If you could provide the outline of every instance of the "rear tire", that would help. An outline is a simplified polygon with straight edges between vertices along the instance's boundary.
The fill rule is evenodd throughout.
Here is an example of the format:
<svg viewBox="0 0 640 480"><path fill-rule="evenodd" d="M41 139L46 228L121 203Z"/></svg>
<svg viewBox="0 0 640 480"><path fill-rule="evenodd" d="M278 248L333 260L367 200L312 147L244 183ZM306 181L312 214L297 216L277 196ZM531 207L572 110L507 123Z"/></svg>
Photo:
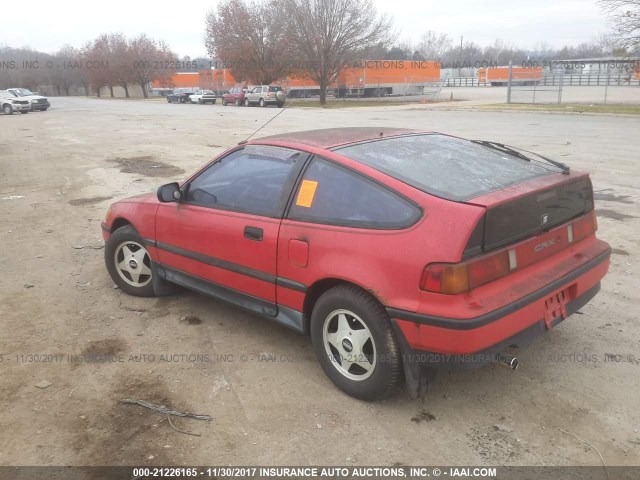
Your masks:
<svg viewBox="0 0 640 480"><path fill-rule="evenodd" d="M263 98L260 98L259 102L259 106L262 107L266 107L266 104Z"/></svg>
<svg viewBox="0 0 640 480"><path fill-rule="evenodd" d="M236 99L235 101L235 105L236 107L240 107L242 105L242 101L241 103L240 99Z"/></svg>
<svg viewBox="0 0 640 480"><path fill-rule="evenodd" d="M245 99L244 103L245 107L249 107L250 105L249 99Z"/></svg>
<svg viewBox="0 0 640 480"><path fill-rule="evenodd" d="M389 317L382 305L368 293L354 286L345 284L330 289L319 298L313 309L311 317L311 337L314 349L323 370L336 386L353 397L369 401L384 398L394 391L402 378L402 367L399 350L393 332Z"/></svg>
<svg viewBox="0 0 640 480"><path fill-rule="evenodd" d="M152 277L151 259L145 245L144 240L131 225L125 225L111 234L105 245L105 261L107 269L112 279L121 290L131 295L143 297L150 297L154 296Z"/></svg>

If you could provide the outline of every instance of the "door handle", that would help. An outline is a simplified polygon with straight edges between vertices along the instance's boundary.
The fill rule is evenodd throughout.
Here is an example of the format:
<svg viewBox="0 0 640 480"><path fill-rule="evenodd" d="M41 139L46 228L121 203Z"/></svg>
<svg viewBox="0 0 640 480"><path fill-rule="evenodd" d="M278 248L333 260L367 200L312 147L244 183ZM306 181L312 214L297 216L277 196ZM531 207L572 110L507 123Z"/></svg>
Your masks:
<svg viewBox="0 0 640 480"><path fill-rule="evenodd" d="M258 241L262 241L263 239L263 229L261 228L250 226L245 226L244 231L244 236L246 239Z"/></svg>

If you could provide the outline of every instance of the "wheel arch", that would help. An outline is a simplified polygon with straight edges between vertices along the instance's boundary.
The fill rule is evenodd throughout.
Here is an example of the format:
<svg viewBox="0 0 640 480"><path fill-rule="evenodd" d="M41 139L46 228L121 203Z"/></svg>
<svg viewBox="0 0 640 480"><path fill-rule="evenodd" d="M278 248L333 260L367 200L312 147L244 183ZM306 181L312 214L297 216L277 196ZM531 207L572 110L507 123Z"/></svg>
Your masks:
<svg viewBox="0 0 640 480"><path fill-rule="evenodd" d="M123 217L117 217L112 223L110 229L110 233L114 232L120 228L127 225L131 225L133 226L131 222L125 218Z"/></svg>
<svg viewBox="0 0 640 480"><path fill-rule="evenodd" d="M305 295L303 306L303 315L305 326L305 331L309 331L311 316L314 307L320 297L329 290L337 286L343 285L352 286L361 290L372 296L376 300L384 307L383 301L375 291L348 280L339 278L324 278L317 281L307 288Z"/></svg>

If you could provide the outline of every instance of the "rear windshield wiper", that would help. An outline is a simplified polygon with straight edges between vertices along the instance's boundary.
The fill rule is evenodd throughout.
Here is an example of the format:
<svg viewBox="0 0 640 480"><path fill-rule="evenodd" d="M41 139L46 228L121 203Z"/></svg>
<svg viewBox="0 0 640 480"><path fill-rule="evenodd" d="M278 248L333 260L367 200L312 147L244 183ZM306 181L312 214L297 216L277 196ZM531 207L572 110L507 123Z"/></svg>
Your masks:
<svg viewBox="0 0 640 480"><path fill-rule="evenodd" d="M489 148L500 151L500 152L512 155L518 158L528 161L533 160L528 156L520 152L526 152L536 156L557 167L562 170L562 173L568 175L570 172L570 167L564 163L551 159L540 154L517 147L510 146L497 142L482 140L471 140L471 142L482 145Z"/></svg>

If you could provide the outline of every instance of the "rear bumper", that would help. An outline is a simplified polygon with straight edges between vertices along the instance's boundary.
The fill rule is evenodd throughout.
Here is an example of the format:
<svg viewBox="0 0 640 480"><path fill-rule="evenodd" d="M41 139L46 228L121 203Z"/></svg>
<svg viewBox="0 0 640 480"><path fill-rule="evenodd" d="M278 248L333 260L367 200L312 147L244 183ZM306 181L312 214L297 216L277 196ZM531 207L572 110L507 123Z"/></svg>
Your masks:
<svg viewBox="0 0 640 480"><path fill-rule="evenodd" d="M436 366L459 369L474 368L493 361L494 355L511 346L523 346L553 327L581 308L595 296L600 288L600 281L605 275L609 266L610 247L603 252L574 270L543 287L501 308L471 319L451 319L387 308L393 324L406 363L423 366ZM565 314L545 320L546 300L563 292L567 295Z"/></svg>
<svg viewBox="0 0 640 480"><path fill-rule="evenodd" d="M529 344L536 338L549 331L543 318L516 334L489 347L479 351L471 353L454 354L429 351L411 348L406 339L397 325L397 321L394 320L394 326L399 342L402 353L403 361L411 365L416 365L420 367L435 367L453 370L466 370L476 368L494 362L498 354L512 347L523 347ZM586 305L600 291L600 281L589 290L582 295L566 305L567 317L558 316L551 321L551 326L554 327Z"/></svg>

